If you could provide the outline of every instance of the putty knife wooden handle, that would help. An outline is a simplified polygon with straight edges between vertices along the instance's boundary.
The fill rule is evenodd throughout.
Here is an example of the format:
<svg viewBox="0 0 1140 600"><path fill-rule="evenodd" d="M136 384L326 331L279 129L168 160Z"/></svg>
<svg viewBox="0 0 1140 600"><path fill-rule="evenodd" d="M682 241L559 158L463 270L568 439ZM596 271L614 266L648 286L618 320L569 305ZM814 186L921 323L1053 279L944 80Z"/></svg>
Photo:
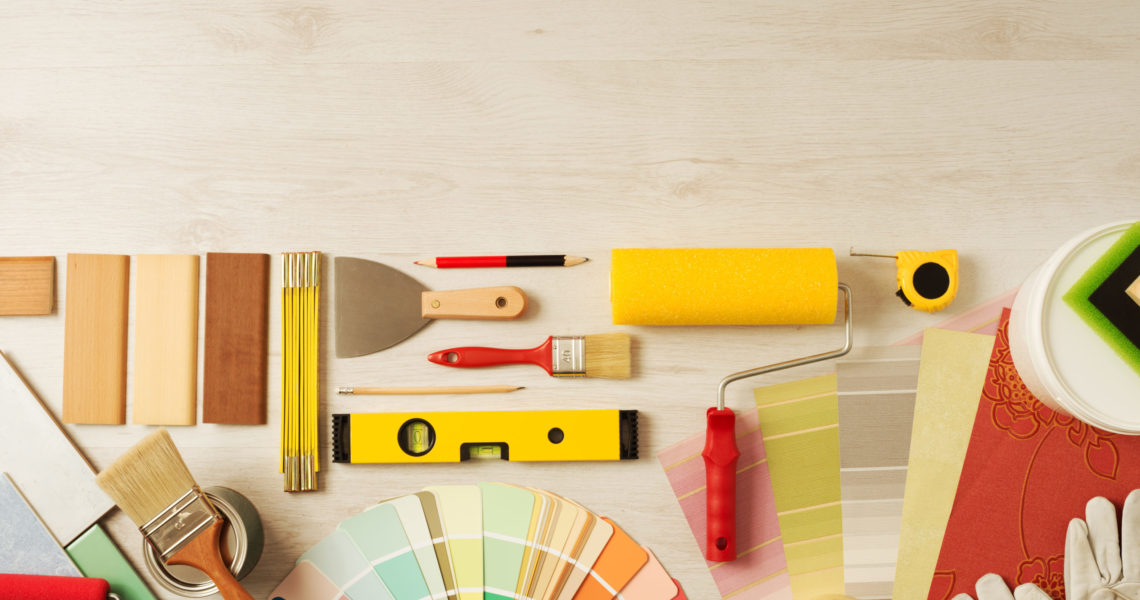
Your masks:
<svg viewBox="0 0 1140 600"><path fill-rule="evenodd" d="M510 320L518 317L526 310L527 298L523 290L514 286L490 287L443 291L423 291L421 298L421 309L423 318L446 319Z"/></svg>

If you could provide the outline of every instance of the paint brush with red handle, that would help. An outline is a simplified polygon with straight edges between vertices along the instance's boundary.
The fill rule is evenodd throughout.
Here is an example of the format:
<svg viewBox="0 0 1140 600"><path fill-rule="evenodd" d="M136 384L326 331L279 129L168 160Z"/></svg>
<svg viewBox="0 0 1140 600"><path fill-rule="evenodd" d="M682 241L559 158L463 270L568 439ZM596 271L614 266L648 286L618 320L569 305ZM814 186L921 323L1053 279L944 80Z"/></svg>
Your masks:
<svg viewBox="0 0 1140 600"><path fill-rule="evenodd" d="M515 364L533 364L541 367L554 377L593 377L615 379L627 379L631 376L630 337L624 333L603 334L580 336L550 337L537 347L525 349L508 349L481 347L461 347L442 350L429 354L428 360L433 363L453 367L468 368Z"/></svg>

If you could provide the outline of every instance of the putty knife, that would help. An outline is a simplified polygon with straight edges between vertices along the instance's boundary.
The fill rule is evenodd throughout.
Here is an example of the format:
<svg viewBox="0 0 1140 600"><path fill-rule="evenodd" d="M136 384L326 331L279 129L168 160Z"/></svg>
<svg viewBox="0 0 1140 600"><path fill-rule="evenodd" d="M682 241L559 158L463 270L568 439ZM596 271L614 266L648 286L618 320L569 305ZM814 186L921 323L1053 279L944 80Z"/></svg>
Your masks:
<svg viewBox="0 0 1140 600"><path fill-rule="evenodd" d="M513 286L505 286L434 292L401 271L374 261L349 257L335 257L335 294L336 356L342 358L361 356L386 349L408 338L433 319L462 319L505 320L517 318L526 308L527 298L522 290Z"/></svg>

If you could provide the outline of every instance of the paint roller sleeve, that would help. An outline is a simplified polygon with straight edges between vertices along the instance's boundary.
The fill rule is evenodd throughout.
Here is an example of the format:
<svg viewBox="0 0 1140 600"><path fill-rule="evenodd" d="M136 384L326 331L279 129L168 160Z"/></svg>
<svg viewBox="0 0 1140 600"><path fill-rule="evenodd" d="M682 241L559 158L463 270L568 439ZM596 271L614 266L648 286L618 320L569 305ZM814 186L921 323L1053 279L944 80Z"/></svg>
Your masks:
<svg viewBox="0 0 1140 600"><path fill-rule="evenodd" d="M613 249L611 255L611 299L613 323L635 325L755 325L778 324L828 324L834 322L838 296L838 278L834 252L827 248L739 248L735 249Z"/></svg>

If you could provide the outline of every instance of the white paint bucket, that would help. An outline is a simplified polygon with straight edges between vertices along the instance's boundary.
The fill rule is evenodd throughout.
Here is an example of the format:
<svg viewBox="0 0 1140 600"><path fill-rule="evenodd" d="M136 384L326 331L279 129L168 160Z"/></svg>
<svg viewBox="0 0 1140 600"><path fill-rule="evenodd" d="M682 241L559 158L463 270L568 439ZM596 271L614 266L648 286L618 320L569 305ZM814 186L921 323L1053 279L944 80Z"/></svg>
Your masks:
<svg viewBox="0 0 1140 600"><path fill-rule="evenodd" d="M1027 278L1017 294L1010 314L1009 333L1012 358L1019 374L1030 392L1048 406L1105 430L1122 434L1140 435L1140 376L1064 302L1063 296L1074 284L1136 220L1132 219L1091 229L1069 240Z"/></svg>

